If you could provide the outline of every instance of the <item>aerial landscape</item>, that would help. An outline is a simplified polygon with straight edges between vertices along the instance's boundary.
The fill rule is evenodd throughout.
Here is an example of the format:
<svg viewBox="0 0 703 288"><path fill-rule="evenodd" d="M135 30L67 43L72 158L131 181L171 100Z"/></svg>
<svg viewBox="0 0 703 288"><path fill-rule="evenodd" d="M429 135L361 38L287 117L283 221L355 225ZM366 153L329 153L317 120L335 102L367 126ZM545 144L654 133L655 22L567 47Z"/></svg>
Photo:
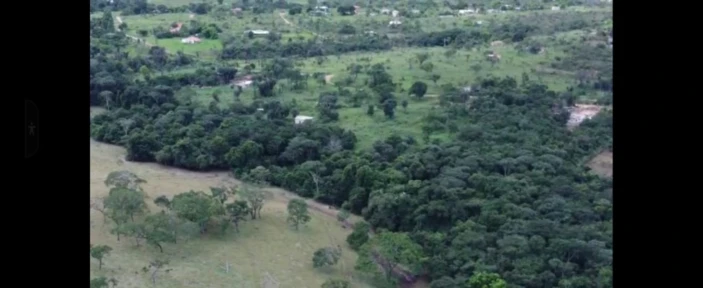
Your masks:
<svg viewBox="0 0 703 288"><path fill-rule="evenodd" d="M91 287L185 287L340 288L357 287L506 288L521 287L605 288L613 286L612 186L613 172L613 4L611 0L398 0L392 1L312 0L90 0L90 275Z"/></svg>

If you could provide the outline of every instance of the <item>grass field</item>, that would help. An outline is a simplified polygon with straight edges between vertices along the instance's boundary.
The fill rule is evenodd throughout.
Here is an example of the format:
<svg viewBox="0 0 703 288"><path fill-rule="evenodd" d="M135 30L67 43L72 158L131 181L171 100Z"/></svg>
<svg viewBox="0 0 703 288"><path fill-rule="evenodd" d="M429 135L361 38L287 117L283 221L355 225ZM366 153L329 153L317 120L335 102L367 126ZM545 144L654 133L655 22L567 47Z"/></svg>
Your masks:
<svg viewBox="0 0 703 288"><path fill-rule="evenodd" d="M110 245L114 250L106 259L102 270L98 270L97 262L91 259L91 279L98 276L115 277L119 282L119 287L151 287L149 275L140 270L154 259L169 259L168 269L174 269L169 273L159 274L156 287L260 287L262 281L268 274L279 282L281 287L318 287L329 277L350 278L356 276L352 269L356 259L355 253L347 248L345 239L350 230L343 229L334 218L316 211L311 212L314 219L297 232L286 224L286 203L291 194L279 189L270 189L272 196L264 206L261 219L243 222L238 235L232 231L223 236L215 233L185 242L166 245L162 254L158 249L146 246L136 247L130 238L118 242L115 236L109 234L110 224L104 224L101 213L91 210L91 227L90 240L92 244ZM159 195L171 196L191 189L205 191L211 186L238 183L224 173L197 173L156 165L125 162L119 165L117 160L123 158L125 153L123 148L91 141L91 202L103 197L109 192L102 182L109 172L117 170L130 170L149 182L143 186L149 197L148 201L152 213L158 209L150 202ZM343 247L342 260L330 271L319 271L312 268L312 254L318 248L338 245ZM355 287L370 287L357 279L351 278ZM224 266L227 261L230 265L230 272L226 273ZM97 113L91 109L91 114Z"/></svg>

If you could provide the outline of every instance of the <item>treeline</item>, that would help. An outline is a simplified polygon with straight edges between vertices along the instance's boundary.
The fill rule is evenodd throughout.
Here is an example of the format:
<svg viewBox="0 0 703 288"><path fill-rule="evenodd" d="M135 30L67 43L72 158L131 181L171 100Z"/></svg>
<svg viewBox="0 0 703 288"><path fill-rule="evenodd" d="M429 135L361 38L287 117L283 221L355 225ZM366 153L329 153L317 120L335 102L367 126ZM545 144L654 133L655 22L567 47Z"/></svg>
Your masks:
<svg viewBox="0 0 703 288"><path fill-rule="evenodd" d="M268 37L265 39L250 39L247 37L233 37L223 41L223 48L221 54L221 59L250 59L265 58L288 57L314 57L332 55L351 52L364 51L368 52L377 51L388 50L392 48L392 42L384 37L370 37L361 35L348 38L342 41L336 39L320 38L304 41L281 41L280 37L276 38Z"/></svg>
<svg viewBox="0 0 703 288"><path fill-rule="evenodd" d="M318 124L293 125L294 106L271 101L246 105L237 102L225 109L221 109L216 96L208 106L196 104L189 95L158 82L154 79L134 81L126 58L114 57L114 53L91 44L91 67L102 67L91 74L91 94L115 93L108 113L95 117L91 124L91 135L97 140L127 146L129 160L150 161L197 170L230 169L242 179L257 179L362 215L378 231L405 232L413 243L407 243L401 233L396 240L408 247L420 247L426 257L420 264L433 281L432 287L465 287L466 280L482 271L498 273L512 287L612 287L612 182L590 174L581 164L587 157L612 144L612 112L603 112L572 132L565 129L567 96L555 93L525 77L519 82L512 78L487 78L476 84L469 98L458 94L455 88L442 92L443 106L427 130L432 133L451 126L454 136L443 143L421 144L410 136L394 135L375 143L368 151L353 151L356 139L353 133L332 125ZM390 74L375 64L369 71L369 86L379 99L374 105L385 108L392 104L396 91ZM286 67L284 60L275 60L262 71L267 82L300 74ZM231 71L220 71L222 81L233 76ZM148 60L156 64L163 60L158 54ZM122 79L111 82L98 74ZM334 106L334 101L323 95L324 102Z"/></svg>

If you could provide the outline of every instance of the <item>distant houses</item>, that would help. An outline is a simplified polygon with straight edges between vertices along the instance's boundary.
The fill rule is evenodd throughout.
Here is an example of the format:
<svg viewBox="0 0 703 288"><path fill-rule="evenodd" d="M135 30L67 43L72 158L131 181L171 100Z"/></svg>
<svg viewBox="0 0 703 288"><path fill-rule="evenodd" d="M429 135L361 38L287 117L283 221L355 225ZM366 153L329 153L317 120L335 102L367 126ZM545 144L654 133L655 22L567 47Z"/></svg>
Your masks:
<svg viewBox="0 0 703 288"><path fill-rule="evenodd" d="M458 15L467 15L476 13L476 11L472 9L464 9L462 10L458 10Z"/></svg>
<svg viewBox="0 0 703 288"><path fill-rule="evenodd" d="M185 38L181 39L181 43L188 44L193 44L200 43L201 41L201 39L197 37L193 36L192 36Z"/></svg>
<svg viewBox="0 0 703 288"><path fill-rule="evenodd" d="M553 11L558 11L562 9L558 6L552 6L551 9Z"/></svg>
<svg viewBox="0 0 703 288"><path fill-rule="evenodd" d="M390 21L389 22L389 26L394 27L400 26L403 23L399 20L395 19Z"/></svg>
<svg viewBox="0 0 703 288"><path fill-rule="evenodd" d="M171 28L169 31L171 32L169 33L176 33L180 32L181 29L183 24L179 22L180 23L176 23L176 26Z"/></svg>
<svg viewBox="0 0 703 288"><path fill-rule="evenodd" d="M270 32L266 30L249 30L244 33L246 34L252 34L254 36L266 36L270 34Z"/></svg>
<svg viewBox="0 0 703 288"><path fill-rule="evenodd" d="M294 118L294 123L297 125L305 123L309 121L312 122L312 121L314 118L315 117L300 115L299 115Z"/></svg>

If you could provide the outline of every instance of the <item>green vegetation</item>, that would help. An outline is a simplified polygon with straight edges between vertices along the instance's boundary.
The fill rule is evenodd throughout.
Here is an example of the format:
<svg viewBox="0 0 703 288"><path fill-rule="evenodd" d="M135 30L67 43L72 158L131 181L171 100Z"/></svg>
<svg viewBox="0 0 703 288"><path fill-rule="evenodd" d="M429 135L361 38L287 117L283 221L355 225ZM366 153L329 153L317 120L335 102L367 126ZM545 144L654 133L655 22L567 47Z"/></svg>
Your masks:
<svg viewBox="0 0 703 288"><path fill-rule="evenodd" d="M598 107L600 112L571 130L566 124L581 104L612 105L612 8L606 3L522 1L513 2L399 1L393 4L371 3L356 13L350 3L326 3L329 12L312 1L296 3L256 1L176 1L167 6L139 0L110 5L91 0L91 106L103 106L107 111L91 119L91 138L125 147L127 161L150 162L197 171L229 171L244 183L203 192L203 187L170 191L148 202L144 180L123 170L107 178L108 195L94 208L109 220L111 234L133 240L138 247L143 239L159 255L176 245L185 247L197 237L219 239L268 238L292 250L289 237L320 236L320 223L354 224L343 248L332 240L316 244L297 260L313 268L335 266L328 273L339 273L349 260L342 249L355 250L355 272L377 287L415 281L423 276L431 281L431 287L612 287L612 179L596 176L585 164L595 155L612 148L612 107ZM317 275L315 279L282 280L293 286L344 287L369 284ZM174 285L165 263L149 257L150 280ZM267 186L281 187L309 200L290 198L273 203ZM239 282L272 281L268 264L255 278ZM198 34L201 43L183 44L180 39ZM325 220L312 217L315 210L332 217ZM469 8L481 11L461 16L458 10ZM262 230L299 236L273 236L257 230ZM349 220L360 214L365 221ZM321 203L339 212L326 211Z"/></svg>

